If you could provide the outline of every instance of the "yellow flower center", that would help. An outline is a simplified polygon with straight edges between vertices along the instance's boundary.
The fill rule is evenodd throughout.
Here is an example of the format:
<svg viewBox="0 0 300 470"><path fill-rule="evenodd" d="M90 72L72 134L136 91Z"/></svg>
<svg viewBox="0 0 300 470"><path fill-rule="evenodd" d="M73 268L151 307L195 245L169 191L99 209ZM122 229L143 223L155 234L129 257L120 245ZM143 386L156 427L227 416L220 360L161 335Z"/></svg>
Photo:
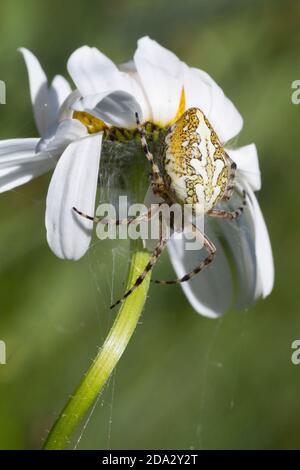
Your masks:
<svg viewBox="0 0 300 470"><path fill-rule="evenodd" d="M93 116L88 113L79 111L75 111L73 114L73 119L76 119L80 121L87 129L89 134L92 134L100 132L104 130L104 129L108 127L103 121Z"/></svg>
<svg viewBox="0 0 300 470"><path fill-rule="evenodd" d="M78 111L73 112L73 118L78 120L86 127L89 134L94 134L100 132L104 132L111 138L119 140L129 140L135 137L136 133L136 129L131 130L107 126L105 122L100 119L93 116L86 112ZM182 86L181 97L180 95L179 105L175 116L166 125L162 125L155 123L148 122L143 125L146 131L150 132L155 130L155 129L168 127L173 124L182 116L185 111L186 104L185 99L185 94L184 89Z"/></svg>
<svg viewBox="0 0 300 470"><path fill-rule="evenodd" d="M167 127L173 124L182 116L186 109L186 104L184 87L182 87L182 89L179 104L176 115L175 116L168 124L166 127Z"/></svg>

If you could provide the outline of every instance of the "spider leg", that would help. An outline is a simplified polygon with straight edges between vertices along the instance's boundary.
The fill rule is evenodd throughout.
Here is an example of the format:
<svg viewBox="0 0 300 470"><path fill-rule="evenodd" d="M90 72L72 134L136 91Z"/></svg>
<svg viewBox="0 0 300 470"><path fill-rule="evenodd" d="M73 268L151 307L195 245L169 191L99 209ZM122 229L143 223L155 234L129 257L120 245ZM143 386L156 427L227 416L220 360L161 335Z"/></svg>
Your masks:
<svg viewBox="0 0 300 470"><path fill-rule="evenodd" d="M152 212L152 208L150 207L147 212L140 215L136 217L132 217L124 219L108 219L104 217L103 218L95 216L91 216L78 210L77 208L73 207L72 209L78 214L83 217L96 223L116 225L119 226L119 225L123 225L138 224L144 220L151 220L152 216L153 216Z"/></svg>
<svg viewBox="0 0 300 470"><path fill-rule="evenodd" d="M150 151L148 146L144 129L141 124L139 118L138 113L135 113L137 126L137 129L140 135L142 148L148 161L150 162L151 166L151 176L152 188L155 193L163 193L164 191L165 185L158 166L154 161L153 155Z"/></svg>
<svg viewBox="0 0 300 470"><path fill-rule="evenodd" d="M156 262L160 256L168 240L161 238L160 239L153 252L151 256L149 261L145 267L144 270L136 280L132 287L125 293L123 297L116 302L110 307L111 309L122 302L143 282L148 272L152 270Z"/></svg>
<svg viewBox="0 0 300 470"><path fill-rule="evenodd" d="M233 220L240 216L243 212L246 205L246 193L247 192L243 191L243 200L241 206L240 206L236 209L232 211L230 211L219 209L213 209L208 212L207 215L218 218Z"/></svg>
<svg viewBox="0 0 300 470"><path fill-rule="evenodd" d="M225 194L223 198L224 201L229 200L232 195L232 194L234 187L234 181L236 173L237 166L235 162L230 158L228 154L226 154L227 159L229 160L230 166L230 171L228 181L228 183Z"/></svg>
<svg viewBox="0 0 300 470"><path fill-rule="evenodd" d="M203 260L202 260L200 264L190 272L184 275L183 277L172 280L164 281L166 280L153 280L154 283L159 284L167 285L176 284L188 281L196 275L211 263L214 259L216 252L216 248L212 241L204 234L192 223L192 229L195 233L198 238L203 242L204 247L208 253L208 256Z"/></svg>

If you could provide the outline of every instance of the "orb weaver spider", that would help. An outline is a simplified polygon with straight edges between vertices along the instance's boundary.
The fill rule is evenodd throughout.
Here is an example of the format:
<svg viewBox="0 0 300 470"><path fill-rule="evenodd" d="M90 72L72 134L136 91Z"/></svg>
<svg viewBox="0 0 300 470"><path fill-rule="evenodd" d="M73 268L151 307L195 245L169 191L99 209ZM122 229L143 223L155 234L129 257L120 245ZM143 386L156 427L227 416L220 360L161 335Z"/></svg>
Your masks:
<svg viewBox="0 0 300 470"><path fill-rule="evenodd" d="M145 132L136 113L137 130L140 136L142 148L151 166L151 185L153 193L163 199L165 203L171 206L175 202L181 205L188 204L192 206L194 214L198 212L200 199L202 200L201 210L208 216L232 220L241 215L246 204L246 194L243 190L241 205L234 211L219 209L215 207L219 202L228 201L232 196L236 171L236 165L225 151L214 130L204 113L198 108L189 108L167 131L159 155L158 163L156 163L147 143ZM208 255L191 271L180 278L169 281L158 280L152 281L159 284L175 284L188 281L199 273L213 261L216 254L216 249L212 241L191 222L190 229L200 239ZM142 283L148 273L154 266L164 249L168 240L161 235L149 261L130 289L117 301L110 308L114 307L122 302ZM116 220L112 222L118 225L123 224L140 223L143 218L150 220L152 216L151 209L146 213L132 219ZM90 216L73 207L74 212L94 222L109 223L108 220Z"/></svg>

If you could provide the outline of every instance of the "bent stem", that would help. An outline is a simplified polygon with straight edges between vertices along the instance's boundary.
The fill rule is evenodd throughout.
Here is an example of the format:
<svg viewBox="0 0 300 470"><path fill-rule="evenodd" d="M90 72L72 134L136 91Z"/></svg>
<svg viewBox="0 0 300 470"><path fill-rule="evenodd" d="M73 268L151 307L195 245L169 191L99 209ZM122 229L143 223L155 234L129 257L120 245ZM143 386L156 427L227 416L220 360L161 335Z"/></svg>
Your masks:
<svg viewBox="0 0 300 470"><path fill-rule="evenodd" d="M144 305L148 291L151 273L149 273L142 284L126 299L122 305L107 337L103 345L95 359L73 395L71 396L51 430L44 445L44 450L58 450L63 449L69 444L71 436L91 406L98 395L100 393L123 353L136 327ZM143 270L149 259L149 254L137 247L135 243L132 247L133 251L128 275L127 288L130 288L135 281L137 277Z"/></svg>

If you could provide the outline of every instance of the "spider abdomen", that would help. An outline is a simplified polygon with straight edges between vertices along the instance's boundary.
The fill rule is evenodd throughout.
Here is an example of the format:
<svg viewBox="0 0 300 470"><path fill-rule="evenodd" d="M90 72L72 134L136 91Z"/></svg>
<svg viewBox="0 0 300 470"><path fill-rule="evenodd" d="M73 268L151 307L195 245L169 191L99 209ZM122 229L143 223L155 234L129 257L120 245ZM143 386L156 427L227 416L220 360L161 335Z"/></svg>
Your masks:
<svg viewBox="0 0 300 470"><path fill-rule="evenodd" d="M197 108L189 108L170 129L165 139L164 153L162 162L165 175L165 183L171 193L180 204L192 204L194 213L209 212L224 196L229 182L230 164L227 155L210 123L202 111Z"/></svg>

